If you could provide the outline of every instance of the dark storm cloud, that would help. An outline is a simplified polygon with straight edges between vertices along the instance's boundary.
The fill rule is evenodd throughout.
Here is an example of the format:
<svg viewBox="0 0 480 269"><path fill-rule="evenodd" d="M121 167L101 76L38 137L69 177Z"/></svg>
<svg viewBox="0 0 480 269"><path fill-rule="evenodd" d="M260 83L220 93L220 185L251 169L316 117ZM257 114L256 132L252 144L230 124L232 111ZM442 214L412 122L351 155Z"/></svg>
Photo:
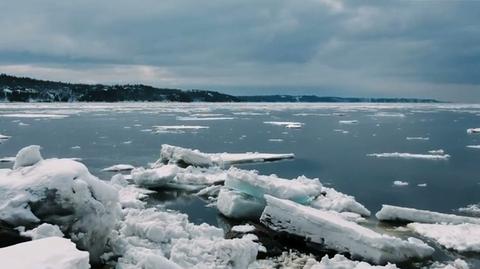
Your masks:
<svg viewBox="0 0 480 269"><path fill-rule="evenodd" d="M117 0L113 1L32 1L0 1L0 72L59 80L94 82L140 82L161 86L195 88L209 88L236 93L269 93L278 92L373 96L415 96L457 100L480 101L480 1L342 1L338 0L196 1Z"/></svg>

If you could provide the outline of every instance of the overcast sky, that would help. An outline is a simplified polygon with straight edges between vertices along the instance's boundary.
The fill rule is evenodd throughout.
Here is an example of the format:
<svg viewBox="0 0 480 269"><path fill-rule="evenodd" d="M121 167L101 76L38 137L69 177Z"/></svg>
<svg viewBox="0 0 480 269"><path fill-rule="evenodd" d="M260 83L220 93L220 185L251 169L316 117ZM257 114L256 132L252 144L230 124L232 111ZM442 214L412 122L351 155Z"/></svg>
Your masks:
<svg viewBox="0 0 480 269"><path fill-rule="evenodd" d="M164 87L212 89L235 94L265 94L278 93L353 96L431 97L443 100L480 102L480 1L472 0L391 1L292 0L204 0L71 0L67 1L49 0L0 1L0 73L74 82L129 83L141 83Z"/></svg>

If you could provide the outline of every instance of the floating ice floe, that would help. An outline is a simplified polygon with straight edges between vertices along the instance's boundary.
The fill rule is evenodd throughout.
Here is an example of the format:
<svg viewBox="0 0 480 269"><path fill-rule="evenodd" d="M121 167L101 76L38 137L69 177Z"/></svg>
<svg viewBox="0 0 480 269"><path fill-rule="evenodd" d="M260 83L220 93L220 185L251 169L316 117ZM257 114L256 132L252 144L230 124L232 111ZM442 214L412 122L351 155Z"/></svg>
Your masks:
<svg viewBox="0 0 480 269"><path fill-rule="evenodd" d="M376 217L380 220L385 221L415 222L424 223L432 223L430 224L438 223L461 224L465 223L480 224L480 218L468 217L451 214L447 214L429 211L403 207L394 206L390 205L383 205L380 211L376 213Z"/></svg>
<svg viewBox="0 0 480 269"><path fill-rule="evenodd" d="M418 140L427 141L431 138L427 137L406 137L406 140Z"/></svg>
<svg viewBox="0 0 480 269"><path fill-rule="evenodd" d="M222 166L242 163L257 162L274 161L294 158L294 154L289 153L287 154L276 154L252 152L244 153L203 153L199 151L165 144L163 144L161 149L160 158L160 162L177 163L204 167L215 166Z"/></svg>
<svg viewBox="0 0 480 269"><path fill-rule="evenodd" d="M467 128L467 133L469 134L480 133L480 128L469 128L468 130Z"/></svg>
<svg viewBox="0 0 480 269"><path fill-rule="evenodd" d="M468 148L475 149L480 149L480 145L467 145L466 147Z"/></svg>
<svg viewBox="0 0 480 269"><path fill-rule="evenodd" d="M57 119L61 119L69 117L69 115L57 114L39 114L27 113L24 113L20 114L0 114L0 117L15 118L42 118Z"/></svg>
<svg viewBox="0 0 480 269"><path fill-rule="evenodd" d="M416 185L419 187L427 187L427 183L420 183Z"/></svg>
<svg viewBox="0 0 480 269"><path fill-rule="evenodd" d="M438 155L444 155L445 153L446 152L442 149L437 149L439 150L429 150L428 153Z"/></svg>
<svg viewBox="0 0 480 269"><path fill-rule="evenodd" d="M90 268L88 252L78 250L72 242L68 239L57 237L50 237L42 239L26 242L3 248L0 248L0 260L3 268L28 269L36 268L61 269L69 268L70 269L86 269Z"/></svg>
<svg viewBox="0 0 480 269"><path fill-rule="evenodd" d="M268 141L273 142L282 142L285 140L281 139L275 139L271 138L273 139L268 139Z"/></svg>
<svg viewBox="0 0 480 269"><path fill-rule="evenodd" d="M320 262L318 262L312 258L307 261L303 269L398 269L397 265L388 263L388 264L383 266L381 265L372 265L366 262L355 261L351 260L340 254L336 254L333 258L329 258L327 254L322 258Z"/></svg>
<svg viewBox="0 0 480 269"><path fill-rule="evenodd" d="M75 149L76 150L81 149L81 147L77 145L78 146L72 146L71 149Z"/></svg>
<svg viewBox="0 0 480 269"><path fill-rule="evenodd" d="M395 152L391 153L377 153L367 154L367 156L381 158L393 158L410 159L414 159L435 160L447 160L451 157L450 156L449 154L422 154L406 153Z"/></svg>
<svg viewBox="0 0 480 269"><path fill-rule="evenodd" d="M423 236L434 240L446 248L461 252L480 252L480 225L478 224L467 223L459 224L436 224L414 223L410 223L406 227Z"/></svg>
<svg viewBox="0 0 480 269"><path fill-rule="evenodd" d="M360 122L357 120L341 120L340 119L339 124L347 124L345 125L353 124L357 124Z"/></svg>
<svg viewBox="0 0 480 269"><path fill-rule="evenodd" d="M393 185L398 186L408 186L409 184L410 183L403 181L397 180L393 182Z"/></svg>
<svg viewBox="0 0 480 269"><path fill-rule="evenodd" d="M186 131L192 131L204 129L208 129L210 127L208 126L200 126L188 125L190 126L184 125L171 125L169 126L155 126L151 127L156 131L153 132L158 133L182 133Z"/></svg>
<svg viewBox="0 0 480 269"><path fill-rule="evenodd" d="M178 117L175 119L182 121L204 121L221 120L232 120L236 118L232 117Z"/></svg>
<svg viewBox="0 0 480 269"><path fill-rule="evenodd" d="M11 137L6 135L0 134L0 144L2 140L6 140L10 138Z"/></svg>
<svg viewBox="0 0 480 269"><path fill-rule="evenodd" d="M118 164L116 165L115 165L102 169L102 171L109 172L115 172L126 171L130 171L136 168L132 165L128 164Z"/></svg>
<svg viewBox="0 0 480 269"><path fill-rule="evenodd" d="M302 128L304 124L304 123L299 122L295 122L277 121L266 121L263 123L267 124L279 126L283 126L283 127L291 129L295 129Z"/></svg>
<svg viewBox="0 0 480 269"><path fill-rule="evenodd" d="M15 159L17 158L13 157L4 157L0 158L0 163L8 163L15 162Z"/></svg>
<svg viewBox="0 0 480 269"><path fill-rule="evenodd" d="M150 194L155 192L153 191L142 188L140 188L134 185L129 184L125 176L121 174L117 174L112 177L110 181L113 187L117 189L118 191L120 205L124 208L144 208L146 202L142 201Z"/></svg>
<svg viewBox="0 0 480 269"><path fill-rule="evenodd" d="M322 244L325 248L334 250L343 253L348 253L354 258L359 258L379 264L389 262L400 262L415 258L422 258L430 256L435 250L419 239L413 238L406 240L378 233L350 221L344 219L335 212L320 210L305 206L299 204L288 200L280 199L267 195L265 196L267 204L260 219L263 224L275 231L289 233L308 238L311 242Z"/></svg>
<svg viewBox="0 0 480 269"><path fill-rule="evenodd" d="M47 222L60 227L63 232L75 242L80 249L89 250L92 260L96 261L103 252L106 239L119 217L118 193L113 187L90 174L88 170L83 164L67 159L51 159L43 160L38 150L39 146L31 146L18 151L14 170L6 169L0 170L0 215L0 219L13 226L28 225L43 222Z"/></svg>
<svg viewBox="0 0 480 269"><path fill-rule="evenodd" d="M398 117L402 118L405 117L405 114L401 113L391 112L379 112L374 114L371 116L376 117Z"/></svg>

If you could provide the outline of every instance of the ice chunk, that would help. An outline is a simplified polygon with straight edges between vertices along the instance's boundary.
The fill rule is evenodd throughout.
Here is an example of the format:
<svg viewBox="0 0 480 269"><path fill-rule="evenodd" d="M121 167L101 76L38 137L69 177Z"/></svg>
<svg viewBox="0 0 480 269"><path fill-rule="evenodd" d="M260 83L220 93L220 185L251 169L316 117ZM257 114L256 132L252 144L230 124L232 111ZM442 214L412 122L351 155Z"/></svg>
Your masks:
<svg viewBox="0 0 480 269"><path fill-rule="evenodd" d="M437 262L435 262L427 269L470 269L469 265L464 260L460 259L457 259L455 260L446 264Z"/></svg>
<svg viewBox="0 0 480 269"><path fill-rule="evenodd" d="M451 157L450 156L449 154L424 154L404 153L395 152L393 153L377 153L367 154L367 156L375 157L380 158L394 158L413 159L436 160L447 160Z"/></svg>
<svg viewBox="0 0 480 269"><path fill-rule="evenodd" d="M36 240L49 237L63 237L64 235L58 226L46 223L44 223L33 229L23 232L19 233L23 236L26 236L32 238L32 240Z"/></svg>
<svg viewBox="0 0 480 269"><path fill-rule="evenodd" d="M401 113L391 112L378 112L371 116L378 117L401 117L401 118L405 117L405 114Z"/></svg>
<svg viewBox="0 0 480 269"><path fill-rule="evenodd" d="M357 124L360 122L357 120L341 120L340 119L339 124Z"/></svg>
<svg viewBox="0 0 480 269"><path fill-rule="evenodd" d="M131 209L124 209L125 215L117 230L113 233L110 242L114 254L119 256L117 268L140 268L147 265L152 266L144 268L246 268L256 257L259 245L249 238L235 239L223 239L223 230L206 224L196 225L188 222L188 215L172 212L159 211L153 208L143 210Z"/></svg>
<svg viewBox="0 0 480 269"><path fill-rule="evenodd" d="M3 268L27 269L38 268L59 269L63 269L67 268L72 269L90 269L88 252L78 250L70 240L58 237L50 237L47 238L26 242L3 248L0 248L0 260Z"/></svg>
<svg viewBox="0 0 480 269"><path fill-rule="evenodd" d="M151 169L145 169L141 167L132 170L131 172L132 178L135 184L145 187L150 188L156 188L161 187L165 185L169 182L173 180L177 173L179 169L176 165L164 165Z"/></svg>
<svg viewBox="0 0 480 269"><path fill-rule="evenodd" d="M266 195L267 205L261 216L261 222L275 231L291 233L296 235L305 237L309 240L316 243L322 244L325 248L335 250L342 253L350 253L353 257L361 258L375 263L396 262L400 262L408 260L412 258L421 258L429 256L433 253L434 249L430 247L420 240L415 238L410 238L406 241L398 238L378 233L342 218L335 213L316 209L298 204L288 200L280 199Z"/></svg>
<svg viewBox="0 0 480 269"><path fill-rule="evenodd" d="M467 145L466 147L468 148L475 149L480 149L480 145Z"/></svg>
<svg viewBox="0 0 480 269"><path fill-rule="evenodd" d="M427 137L406 137L406 140L420 140L427 141L431 138Z"/></svg>
<svg viewBox="0 0 480 269"><path fill-rule="evenodd" d="M374 265L364 262L356 261L351 260L340 254L336 254L333 258L329 258L327 254L322 258L320 262L318 262L313 259L309 259L306 263L303 269L399 269L396 265L388 263L388 264L384 266Z"/></svg>
<svg viewBox="0 0 480 269"><path fill-rule="evenodd" d="M408 186L409 184L410 183L403 181L397 180L393 182L393 185L396 186Z"/></svg>
<svg viewBox="0 0 480 269"><path fill-rule="evenodd" d="M480 224L480 218L467 217L450 214L439 213L425 210L420 210L411 208L401 207L389 205L383 205L380 211L376 213L376 217L380 220L387 221L417 222L424 223L443 223L458 224L467 223Z"/></svg>
<svg viewBox="0 0 480 269"><path fill-rule="evenodd" d="M207 129L210 127L208 126L204 126L186 125L171 125L167 126L155 126L151 127L155 130L155 133L182 133L186 131L193 131L203 129Z"/></svg>
<svg viewBox="0 0 480 269"><path fill-rule="evenodd" d="M284 159L289 159L294 157L294 154L274 154L253 152L241 153L203 153L197 150L195 150L163 144L160 155L161 157L160 162L178 163L203 167L220 166L242 163L272 161Z"/></svg>
<svg viewBox="0 0 480 269"><path fill-rule="evenodd" d="M221 189L218 196L217 201L217 207L220 212L224 215L231 218L244 219L258 219L260 217L265 206L265 202L263 200L241 192L225 189Z"/></svg>
<svg viewBox="0 0 480 269"><path fill-rule="evenodd" d="M11 137L6 135L0 134L0 142L2 140L6 140L10 138Z"/></svg>
<svg viewBox="0 0 480 269"><path fill-rule="evenodd" d="M467 133L469 134L480 133L480 128L469 128L468 130L467 128Z"/></svg>
<svg viewBox="0 0 480 269"><path fill-rule="evenodd" d="M356 201L354 197L339 192L332 188L324 187L322 189L322 194L310 203L310 206L319 209L327 210L331 210L339 212L350 212L357 213L363 216L370 216L370 211L361 204Z"/></svg>
<svg viewBox="0 0 480 269"><path fill-rule="evenodd" d="M40 153L40 151L41 147L37 145L33 145L22 148L16 155L15 162L13 168L17 169L21 167L30 166L35 164L43 159Z"/></svg>
<svg viewBox="0 0 480 269"><path fill-rule="evenodd" d="M299 122L293 122L271 121L267 121L263 123L267 124L281 126L283 126L287 128L294 129L302 128L304 124Z"/></svg>
<svg viewBox="0 0 480 269"><path fill-rule="evenodd" d="M177 240L172 248L170 259L184 268L223 268L242 269L247 268L249 264L255 260L258 252L258 245L248 238L238 238L226 240L222 238L217 240L203 239L200 238L195 240L183 239Z"/></svg>
<svg viewBox="0 0 480 269"><path fill-rule="evenodd" d="M13 170L5 170L0 173L0 215L0 219L14 226L36 223L40 221L58 225L64 233L74 241L80 249L88 250L91 255L91 259L96 260L103 251L106 239L119 217L118 191L107 183L102 181L90 174L88 170L83 164L67 159L48 159L39 161L34 165Z"/></svg>
<svg viewBox="0 0 480 269"><path fill-rule="evenodd" d="M470 204L465 207L459 208L458 211L472 216L479 217L480 215L480 204Z"/></svg>
<svg viewBox="0 0 480 269"><path fill-rule="evenodd" d="M241 233L249 233L255 231L255 226L248 224L244 224L246 225L237 225L232 227L231 230L231 231Z"/></svg>
<svg viewBox="0 0 480 269"><path fill-rule="evenodd" d="M225 186L248 194L261 199L267 194L284 199L288 199L303 204L310 203L313 199L321 194L322 189L322 185L318 179L310 179L303 176L290 180L277 177L276 175L264 176L266 175L260 175L255 171L249 171L243 170L233 167L231 167L228 171L227 177L225 182Z"/></svg>
<svg viewBox="0 0 480 269"><path fill-rule="evenodd" d="M236 118L232 117L177 117L177 120L184 121L203 121L220 120L232 120Z"/></svg>
<svg viewBox="0 0 480 269"><path fill-rule="evenodd" d="M446 248L455 250L461 252L480 252L480 225L468 223L452 225L454 224L433 224L415 223L411 223L406 226L419 234L434 240Z"/></svg>
<svg viewBox="0 0 480 269"><path fill-rule="evenodd" d="M102 171L111 172L129 171L133 170L135 167L129 164L118 164L116 165L115 165L102 169Z"/></svg>
<svg viewBox="0 0 480 269"><path fill-rule="evenodd" d="M129 185L127 180L126 180L124 175L118 174L112 177L110 181L113 186L118 190L119 197L119 201L123 209L124 208L144 208L146 202L142 201L151 193L155 193L153 191L137 187L133 185Z"/></svg>

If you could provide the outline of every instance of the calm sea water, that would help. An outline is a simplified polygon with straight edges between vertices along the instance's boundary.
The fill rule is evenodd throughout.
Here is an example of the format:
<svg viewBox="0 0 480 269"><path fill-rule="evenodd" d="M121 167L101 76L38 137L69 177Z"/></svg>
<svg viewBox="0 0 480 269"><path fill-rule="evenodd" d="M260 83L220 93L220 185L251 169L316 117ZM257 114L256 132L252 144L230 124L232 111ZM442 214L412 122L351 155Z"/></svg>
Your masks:
<svg viewBox="0 0 480 269"><path fill-rule="evenodd" d="M145 166L158 158L161 145L165 143L185 147L198 149L204 152L238 152L253 151L277 153L296 153L294 160L239 166L245 169L255 169L264 174L276 174L282 177L291 178L301 175L320 178L321 182L353 196L373 212L378 211L383 203L451 213L460 207L480 201L480 150L470 149L465 146L480 144L480 135L466 134L466 128L480 127L480 105L442 104L438 105L396 104L210 104L141 103L81 104L0 104L0 133L12 137L0 145L0 157L14 156L20 148L33 144L41 145L43 157L79 157L92 173L107 181L112 175L99 170L113 164L126 163L138 166ZM151 197L149 203L153 205L159 204L188 214L191 221L198 223L205 222L215 225L224 225L225 220L218 215L215 209L205 207L205 202L194 196L172 191L158 193ZM452 157L446 161L408 159L384 159L368 157L368 153L396 152L423 153L441 148ZM210 128L193 132L156 134L149 130L155 125L183 125L206 125ZM290 129L280 126L265 124L264 121L296 121L304 124L302 129ZM234 119L183 121L177 117L229 117ZM407 181L410 185L401 187L392 185L395 180ZM341 120L357 120L358 124L340 124ZM428 140L407 140L406 137L428 137ZM31 114L51 115L45 119ZM389 116L378 116L378 112L387 112ZM443 256L459 255L443 252ZM12 164L0 164L1 169ZM474 261L476 256L469 255L469 259ZM417 187L422 183L426 183L427 187Z"/></svg>

